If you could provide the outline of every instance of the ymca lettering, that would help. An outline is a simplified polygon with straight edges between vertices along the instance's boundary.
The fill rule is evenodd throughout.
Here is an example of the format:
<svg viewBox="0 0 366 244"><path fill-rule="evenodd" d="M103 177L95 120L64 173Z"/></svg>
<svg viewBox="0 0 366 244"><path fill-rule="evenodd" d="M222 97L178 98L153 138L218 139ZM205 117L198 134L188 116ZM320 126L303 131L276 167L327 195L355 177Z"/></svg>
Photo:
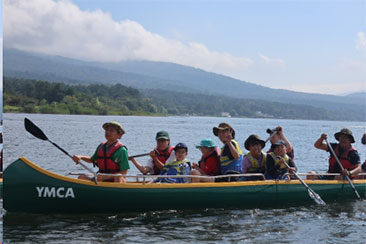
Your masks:
<svg viewBox="0 0 366 244"><path fill-rule="evenodd" d="M51 198L66 198L70 197L71 198L75 198L75 196L72 188L67 188L61 187L55 188L57 187L36 187L36 189L38 193L38 197Z"/></svg>

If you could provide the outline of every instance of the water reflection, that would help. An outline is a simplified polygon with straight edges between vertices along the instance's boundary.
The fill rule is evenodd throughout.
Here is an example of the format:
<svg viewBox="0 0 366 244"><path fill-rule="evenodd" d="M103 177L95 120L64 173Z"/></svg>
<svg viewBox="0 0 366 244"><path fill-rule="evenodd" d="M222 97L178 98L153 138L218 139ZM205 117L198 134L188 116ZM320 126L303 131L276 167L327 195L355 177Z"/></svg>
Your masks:
<svg viewBox="0 0 366 244"><path fill-rule="evenodd" d="M324 243L332 239L331 243L343 242L347 241L358 243L366 237L364 233L366 210L366 203L359 201L351 201L340 204L332 203L324 207L313 205L306 207L301 207L281 209L254 209L250 210L234 209L215 209L172 211L158 211L139 213L129 213L110 215L48 215L26 214L5 214L4 219L4 242L9 243L66 243L61 240L70 240L74 243L116 243L123 242L144 243L159 242L163 243L197 241L209 243L219 242L224 243L242 242L259 243L281 243L303 242L311 237L312 242Z"/></svg>

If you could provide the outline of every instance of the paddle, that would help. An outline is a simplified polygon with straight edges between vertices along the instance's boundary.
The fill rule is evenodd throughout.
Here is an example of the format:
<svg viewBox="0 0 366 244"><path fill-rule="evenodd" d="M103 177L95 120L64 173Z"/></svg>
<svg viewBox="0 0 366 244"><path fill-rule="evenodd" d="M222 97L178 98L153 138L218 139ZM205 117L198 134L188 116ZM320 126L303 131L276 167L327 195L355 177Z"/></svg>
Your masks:
<svg viewBox="0 0 366 244"><path fill-rule="evenodd" d="M72 158L72 155L71 155L66 151L55 143L48 139L47 137L39 127L38 127L31 121L27 118L25 118L24 121L25 129L31 134L37 138L43 140L48 141L53 145L64 153L71 158ZM97 181L96 173L85 165L82 162L78 161L78 165L79 163L82 167L90 172L94 175L93 179L96 184L98 184Z"/></svg>
<svg viewBox="0 0 366 244"><path fill-rule="evenodd" d="M326 205L326 204L317 193L312 190L295 172L293 172L290 174L294 174L297 179L302 183L307 190L310 197L311 198L318 204L321 205ZM290 166L285 162L284 163L285 165L289 170Z"/></svg>
<svg viewBox="0 0 366 244"><path fill-rule="evenodd" d="M131 156L128 157L129 160L133 158L141 157L150 155L150 153L142 153L144 154L140 154Z"/></svg>
<svg viewBox="0 0 366 244"><path fill-rule="evenodd" d="M329 149L334 157L335 157L336 161L338 164L342 172L344 169L341 163L335 153L333 149L327 139L325 139L326 142ZM359 200L362 200L358 192L354 186L351 180L347 174L345 177L353 190Z"/></svg>
<svg viewBox="0 0 366 244"><path fill-rule="evenodd" d="M266 132L271 135L265 140L265 143L269 141L277 132L277 130L275 129L272 130L268 128L266 131Z"/></svg>

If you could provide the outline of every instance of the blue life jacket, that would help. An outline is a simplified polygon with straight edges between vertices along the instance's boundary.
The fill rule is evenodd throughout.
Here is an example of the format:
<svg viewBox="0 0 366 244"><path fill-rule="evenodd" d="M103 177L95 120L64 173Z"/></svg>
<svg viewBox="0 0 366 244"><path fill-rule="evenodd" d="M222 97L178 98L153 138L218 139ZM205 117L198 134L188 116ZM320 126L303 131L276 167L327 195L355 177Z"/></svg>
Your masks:
<svg viewBox="0 0 366 244"><path fill-rule="evenodd" d="M225 146L221 148L220 165L220 169L221 175L228 174L242 174L243 171L242 162L243 157L242 152L238 144L235 140L232 140L236 149L240 155L241 156L237 159L231 159L227 156L224 156L223 153Z"/></svg>

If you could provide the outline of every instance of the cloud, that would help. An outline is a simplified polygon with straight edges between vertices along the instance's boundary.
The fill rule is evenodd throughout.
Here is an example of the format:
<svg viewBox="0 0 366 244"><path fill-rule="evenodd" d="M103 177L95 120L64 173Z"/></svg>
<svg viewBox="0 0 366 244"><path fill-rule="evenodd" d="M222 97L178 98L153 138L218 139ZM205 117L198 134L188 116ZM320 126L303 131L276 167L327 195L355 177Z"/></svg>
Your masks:
<svg viewBox="0 0 366 244"><path fill-rule="evenodd" d="M27 1L17 0L4 0L4 47L47 54L58 55L79 59L93 61L144 60L172 62L195 67L218 73L229 74L234 71L241 71L249 69L254 63L252 59L245 57L236 57L228 53L218 52L210 50L202 44L193 42L189 43L184 43L178 40L164 38L160 35L147 31L141 24L131 20L115 21L110 14L100 10L82 11L70 1L34 0Z"/></svg>
<svg viewBox="0 0 366 244"><path fill-rule="evenodd" d="M259 54L260 59L267 64L273 64L273 65L281 68L285 68L286 66L285 62L282 59L278 58L270 58L266 56L262 55L264 54Z"/></svg>
<svg viewBox="0 0 366 244"><path fill-rule="evenodd" d="M361 31L357 33L358 39L357 37L356 44L356 48L362 50L362 51L366 51L366 37L365 32L361 32Z"/></svg>

